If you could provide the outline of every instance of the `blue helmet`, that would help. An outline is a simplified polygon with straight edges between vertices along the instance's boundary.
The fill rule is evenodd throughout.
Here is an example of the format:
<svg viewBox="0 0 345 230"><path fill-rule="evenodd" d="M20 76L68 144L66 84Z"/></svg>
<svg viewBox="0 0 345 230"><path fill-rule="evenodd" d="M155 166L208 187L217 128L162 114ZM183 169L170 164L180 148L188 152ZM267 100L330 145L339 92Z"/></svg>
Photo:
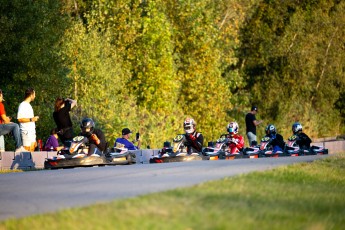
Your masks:
<svg viewBox="0 0 345 230"><path fill-rule="evenodd" d="M295 122L292 126L292 131L295 135L296 134L300 131L302 131L302 126L299 122Z"/></svg>

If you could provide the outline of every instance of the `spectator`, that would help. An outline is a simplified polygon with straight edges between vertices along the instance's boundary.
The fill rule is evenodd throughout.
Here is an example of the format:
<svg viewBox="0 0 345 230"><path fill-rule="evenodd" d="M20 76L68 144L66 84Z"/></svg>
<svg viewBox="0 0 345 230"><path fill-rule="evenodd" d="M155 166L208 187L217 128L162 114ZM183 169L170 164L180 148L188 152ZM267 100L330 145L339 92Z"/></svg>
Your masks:
<svg viewBox="0 0 345 230"><path fill-rule="evenodd" d="M58 97L55 101L55 103L53 115L54 120L57 126L58 131L58 135L60 139L65 146L69 146L73 138L73 127L69 112L71 111L71 109L77 105L77 101L68 98L64 99L60 97Z"/></svg>
<svg viewBox="0 0 345 230"><path fill-rule="evenodd" d="M81 123L80 127L82 131L80 134L81 135L88 138L89 142L89 145L88 156L95 154L101 155L106 149L107 147L107 142L106 142L104 133L99 129L95 129L95 125L94 121L90 118L84 118Z"/></svg>
<svg viewBox="0 0 345 230"><path fill-rule="evenodd" d="M186 118L186 119L183 124L184 126L185 133L185 137L186 141L185 144L187 148L187 153L190 154L193 152L200 152L202 151L203 141L203 135L200 133L196 131L196 122L191 118Z"/></svg>
<svg viewBox="0 0 345 230"><path fill-rule="evenodd" d="M47 140L44 147L45 151L58 151L62 149L63 147L64 146L59 146L58 137L57 131L58 132L57 128L55 128L51 130L50 136Z"/></svg>
<svg viewBox="0 0 345 230"><path fill-rule="evenodd" d="M132 142L129 141L130 136L132 133L132 132L129 128L125 128L123 129L122 130L122 137L115 140L114 147L116 147L123 146L129 150L136 150L140 149L141 143L140 137L139 139L134 141L135 143L137 140L138 144L136 147Z"/></svg>
<svg viewBox="0 0 345 230"><path fill-rule="evenodd" d="M25 92L25 98L23 102L19 105L18 111L17 118L20 124L20 128L22 137L23 145L25 149L31 152L33 152L37 146L36 137L36 129L35 122L37 122L39 118L39 116L34 116L34 112L32 107L30 103L35 100L35 92L33 88L28 88Z"/></svg>
<svg viewBox="0 0 345 230"><path fill-rule="evenodd" d="M3 94L2 90L0 88L0 135L3 139L3 135L7 134L12 132L16 147L16 152L23 152L28 151L23 147L22 143L22 139L20 135L20 130L18 124L11 122L11 117L8 117L6 114L5 108L3 102L4 101ZM3 147L3 152L5 149L3 145Z"/></svg>
<svg viewBox="0 0 345 230"><path fill-rule="evenodd" d="M257 140L256 137L256 126L257 126L262 123L262 120L258 121L255 116L258 111L258 110L257 106L252 106L251 110L250 112L246 114L245 120L246 124L246 132L250 146L254 145L254 142L255 144Z"/></svg>

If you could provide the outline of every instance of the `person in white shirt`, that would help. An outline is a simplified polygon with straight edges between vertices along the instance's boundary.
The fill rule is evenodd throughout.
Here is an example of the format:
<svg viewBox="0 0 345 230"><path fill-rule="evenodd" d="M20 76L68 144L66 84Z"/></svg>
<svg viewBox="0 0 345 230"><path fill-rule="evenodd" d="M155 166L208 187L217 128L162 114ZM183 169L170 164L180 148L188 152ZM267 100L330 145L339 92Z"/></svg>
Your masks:
<svg viewBox="0 0 345 230"><path fill-rule="evenodd" d="M22 140L24 148L29 151L32 152L34 151L37 145L36 139L36 135L35 122L37 122L39 118L38 116L34 116L33 108L32 107L30 103L35 99L35 92L33 88L30 88L25 91L25 98L23 102L19 105L17 116L18 122L19 120L21 134L22 136Z"/></svg>

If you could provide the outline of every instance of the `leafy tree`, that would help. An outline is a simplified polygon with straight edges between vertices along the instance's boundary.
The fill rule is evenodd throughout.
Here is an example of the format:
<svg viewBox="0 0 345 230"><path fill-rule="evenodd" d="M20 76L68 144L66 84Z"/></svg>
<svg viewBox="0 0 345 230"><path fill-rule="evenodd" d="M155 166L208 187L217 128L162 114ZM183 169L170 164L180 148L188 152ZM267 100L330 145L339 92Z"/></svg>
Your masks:
<svg viewBox="0 0 345 230"><path fill-rule="evenodd" d="M276 123L286 135L291 133L290 128L293 121L300 121L304 126L306 132L313 136L325 136L339 132L339 113L334 109L333 104L339 97L339 92L344 88L343 71L343 55L337 51L343 47L342 39L344 32L344 16L340 13L344 8L343 3L336 1L311 1L297 2L263 1L243 31L242 44L240 55L245 66L244 73L248 78L248 90L253 93L253 100L258 102L263 107L262 111L267 123ZM319 114L330 114L321 119Z"/></svg>
<svg viewBox="0 0 345 230"><path fill-rule="evenodd" d="M15 0L11 1L3 0L0 5L0 66L0 84L5 92L7 103L7 113L15 118L19 103L23 100L25 89L32 86L36 91L36 100L32 103L35 114L39 115L41 119L37 123L37 138L44 138L48 135L51 127L53 128L51 114L54 100L51 95L57 95L61 89L66 88L69 82L65 77L67 70L63 66L61 59L58 58L59 46L60 41L67 23L65 15L60 12L61 6L58 1L25 1Z"/></svg>

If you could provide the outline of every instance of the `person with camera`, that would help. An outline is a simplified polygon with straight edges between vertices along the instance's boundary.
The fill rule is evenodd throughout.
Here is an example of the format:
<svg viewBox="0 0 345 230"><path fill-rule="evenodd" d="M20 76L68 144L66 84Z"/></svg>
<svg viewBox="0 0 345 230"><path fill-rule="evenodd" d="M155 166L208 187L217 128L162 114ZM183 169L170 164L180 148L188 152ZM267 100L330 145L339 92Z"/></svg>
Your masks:
<svg viewBox="0 0 345 230"><path fill-rule="evenodd" d="M95 154L101 155L106 149L107 148L107 144L104 133L99 129L96 129L95 126L93 119L89 118L84 118L81 122L80 126L81 130L81 131L80 135L85 137L88 138L89 148L88 152L88 156Z"/></svg>
<svg viewBox="0 0 345 230"><path fill-rule="evenodd" d="M140 136L139 138L139 133L137 133L136 138L136 139L134 142L138 142L137 146L134 145L133 142L130 141L129 140L132 133L132 132L129 128L126 128L122 129L122 137L115 140L114 146L115 148L118 147L123 146L123 147L128 149L129 150L136 150L140 149L141 143Z"/></svg>
<svg viewBox="0 0 345 230"><path fill-rule="evenodd" d="M71 111L71 109L77 105L77 101L68 98L66 99L59 97L55 100L55 102L53 116L55 122L57 126L58 131L58 135L60 139L65 146L68 146L71 141L72 141L73 137L73 127L69 112Z"/></svg>

